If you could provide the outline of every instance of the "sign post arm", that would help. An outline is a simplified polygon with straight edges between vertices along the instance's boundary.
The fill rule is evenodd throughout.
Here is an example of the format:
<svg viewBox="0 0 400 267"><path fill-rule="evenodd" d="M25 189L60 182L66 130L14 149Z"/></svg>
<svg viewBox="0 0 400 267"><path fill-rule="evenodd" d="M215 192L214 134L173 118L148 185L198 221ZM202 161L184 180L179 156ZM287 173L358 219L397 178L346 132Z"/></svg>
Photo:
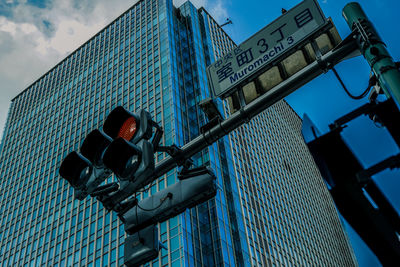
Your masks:
<svg viewBox="0 0 400 267"><path fill-rule="evenodd" d="M247 122L252 118L259 114L270 106L313 79L326 71L326 67L331 67L342 61L345 58L358 50L356 43L352 41L322 56L319 62L315 61L297 73L270 90L269 92L261 96L232 115L214 127L194 139L182 147L182 155L189 158L207 147ZM156 165L153 177L156 178L166 173L176 167L176 163L172 157L167 157Z"/></svg>

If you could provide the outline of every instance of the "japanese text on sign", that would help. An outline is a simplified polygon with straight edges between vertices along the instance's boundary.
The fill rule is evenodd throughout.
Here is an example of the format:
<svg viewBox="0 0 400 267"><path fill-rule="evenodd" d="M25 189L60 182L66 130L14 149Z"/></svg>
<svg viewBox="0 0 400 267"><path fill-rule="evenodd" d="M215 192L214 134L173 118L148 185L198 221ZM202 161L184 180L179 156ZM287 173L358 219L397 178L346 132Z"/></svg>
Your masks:
<svg viewBox="0 0 400 267"><path fill-rule="evenodd" d="M306 0L301 3L280 17L234 49L208 67L207 72L213 92L215 96L221 96L233 88L243 80L272 62L276 58L295 45L309 36L316 30L323 26L327 22L316 0Z"/></svg>

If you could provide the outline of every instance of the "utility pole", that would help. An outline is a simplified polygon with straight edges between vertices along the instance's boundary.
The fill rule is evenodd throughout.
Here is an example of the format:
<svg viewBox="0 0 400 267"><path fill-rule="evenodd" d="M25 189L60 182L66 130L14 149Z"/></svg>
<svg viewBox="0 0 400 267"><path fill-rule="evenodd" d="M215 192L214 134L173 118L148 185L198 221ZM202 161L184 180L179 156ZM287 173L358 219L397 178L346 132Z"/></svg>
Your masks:
<svg viewBox="0 0 400 267"><path fill-rule="evenodd" d="M351 30L355 33L353 36L357 38L357 43L361 52L371 67L372 70L378 79L381 87L388 98L392 97L399 108L400 106L400 72L398 68L386 48L385 44L378 34L372 23L368 18L358 3L353 2L346 5L343 10L343 16Z"/></svg>

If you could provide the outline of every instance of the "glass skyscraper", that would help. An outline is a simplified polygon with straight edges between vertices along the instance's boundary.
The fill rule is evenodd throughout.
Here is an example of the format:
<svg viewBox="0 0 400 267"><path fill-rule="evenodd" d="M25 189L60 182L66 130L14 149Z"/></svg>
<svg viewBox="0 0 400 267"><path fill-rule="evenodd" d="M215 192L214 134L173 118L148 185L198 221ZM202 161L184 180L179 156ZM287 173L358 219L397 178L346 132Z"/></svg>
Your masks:
<svg viewBox="0 0 400 267"><path fill-rule="evenodd" d="M197 103L211 95L207 86L206 66L236 45L203 8L197 9L189 2L175 8L170 0L141 0L18 95L12 101L0 150L0 266L123 266L124 229L115 213L107 213L99 202L89 197L81 202L73 199L73 189L57 174L60 163L70 151L79 150L82 141L91 130L101 127L107 114L119 104L134 112L143 107L153 115L153 119L163 126L165 133L162 141L164 145L183 145L199 135L200 126L207 122ZM301 121L285 101L276 104L247 124L193 157L196 165L208 164L216 171L219 191L215 198L159 225L160 240L167 249L162 249L158 258L149 266L353 266L357 264L329 194L300 134ZM143 198L176 182L178 170L173 170L158 179L148 192L140 194ZM229 107L224 102L217 100L222 112L227 116ZM156 160L162 160L166 155L158 152Z"/></svg>

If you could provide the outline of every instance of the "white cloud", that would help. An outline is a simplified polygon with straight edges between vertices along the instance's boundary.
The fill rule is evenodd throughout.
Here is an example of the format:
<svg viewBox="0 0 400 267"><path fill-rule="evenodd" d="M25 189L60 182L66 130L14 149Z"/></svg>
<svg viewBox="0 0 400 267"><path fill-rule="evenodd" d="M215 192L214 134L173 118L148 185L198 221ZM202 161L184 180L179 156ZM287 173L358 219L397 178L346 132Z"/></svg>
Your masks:
<svg viewBox="0 0 400 267"><path fill-rule="evenodd" d="M5 32L7 32L14 36L16 33L16 24L11 22L7 21L5 17L0 17L0 31Z"/></svg>
<svg viewBox="0 0 400 267"><path fill-rule="evenodd" d="M120 1L97 0L94 4L89 0L76 1L79 6L74 6L73 1L59 0L54 0L49 7L43 9L29 5L24 1L18 1L19 3L12 11L12 16L8 17L0 16L0 67L0 112L0 139L1 137L11 99L24 89L30 84L91 37L103 27L114 19L137 1Z"/></svg>
<svg viewBox="0 0 400 267"><path fill-rule="evenodd" d="M210 13L214 18L217 22L222 23L228 18L228 12L225 6L226 3L221 0L217 0L219 1L213 1L214 4L210 7Z"/></svg>
<svg viewBox="0 0 400 267"><path fill-rule="evenodd" d="M42 38L38 39L38 43L37 50L45 55L48 51L52 49L56 50L59 54L66 54L71 52L82 44L102 28L105 23L97 23L86 25L76 20L67 19L62 21L57 25L57 29L52 37L48 39L46 38Z"/></svg>
<svg viewBox="0 0 400 267"><path fill-rule="evenodd" d="M0 87L0 136L2 133L2 129L5 122L8 109L11 100L19 92L36 78L37 78L53 65L58 60L60 60L62 55L53 51L49 51L45 56L41 56L37 51L38 45L38 40L43 39L43 34L39 32L35 25L26 23L15 23L3 17L0 17L0 49L0 67L1 65L0 78L1 82Z"/></svg>

